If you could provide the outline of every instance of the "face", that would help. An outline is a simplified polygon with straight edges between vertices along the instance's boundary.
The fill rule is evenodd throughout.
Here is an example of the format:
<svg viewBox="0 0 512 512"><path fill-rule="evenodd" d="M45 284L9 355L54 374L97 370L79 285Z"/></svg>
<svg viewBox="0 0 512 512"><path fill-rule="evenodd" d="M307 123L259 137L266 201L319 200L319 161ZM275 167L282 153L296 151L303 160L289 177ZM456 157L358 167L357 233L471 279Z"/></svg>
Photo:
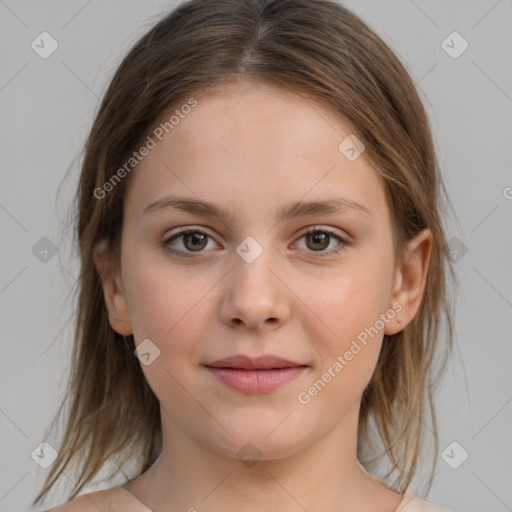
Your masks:
<svg viewBox="0 0 512 512"><path fill-rule="evenodd" d="M413 313L401 300L402 274L394 272L392 226L382 184L363 153L352 161L337 146L352 133L349 124L304 96L269 86L234 86L196 98L198 104L146 155L133 172L125 203L120 274L116 278L119 287L108 304L112 328L124 334L134 333L135 345L143 347L147 364L140 364L146 378L161 404L163 428L187 435L220 453L236 456L247 443L253 443L266 459L279 458L311 445L329 432L356 427L360 399L376 365L384 333L398 332L396 318L403 319L401 329ZM225 216L214 216L204 208L187 211L178 204L162 206L170 196L214 203ZM298 201L326 204L338 200L337 209L287 208ZM257 369L247 369L248 359L214 363L233 356L247 356ZM267 361L254 361L263 356L285 359L288 363Z"/></svg>

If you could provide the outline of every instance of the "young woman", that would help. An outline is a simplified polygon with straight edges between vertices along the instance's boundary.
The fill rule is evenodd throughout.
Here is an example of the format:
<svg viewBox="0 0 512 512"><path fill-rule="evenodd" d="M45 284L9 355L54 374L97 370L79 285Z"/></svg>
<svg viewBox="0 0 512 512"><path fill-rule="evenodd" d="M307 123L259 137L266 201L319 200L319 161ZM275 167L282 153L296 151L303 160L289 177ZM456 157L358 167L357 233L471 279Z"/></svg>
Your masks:
<svg viewBox="0 0 512 512"><path fill-rule="evenodd" d="M434 372L434 353L452 348L452 327L446 289L451 269L440 212L442 184L426 113L410 76L390 49L362 20L336 2L325 0L192 0L181 4L142 37L121 63L103 99L86 145L77 197L76 233L81 261L76 339L65 434L38 503L72 461L82 463L71 497L52 511L251 511L430 512L443 510L406 491L418 468L428 410L436 433L431 391L439 375ZM123 484L77 496L105 464L113 462L116 475L128 461L138 461L137 473ZM371 474L377 463L387 462L389 471L381 480ZM443 319L448 329L440 336ZM395 482L384 482L394 472Z"/></svg>

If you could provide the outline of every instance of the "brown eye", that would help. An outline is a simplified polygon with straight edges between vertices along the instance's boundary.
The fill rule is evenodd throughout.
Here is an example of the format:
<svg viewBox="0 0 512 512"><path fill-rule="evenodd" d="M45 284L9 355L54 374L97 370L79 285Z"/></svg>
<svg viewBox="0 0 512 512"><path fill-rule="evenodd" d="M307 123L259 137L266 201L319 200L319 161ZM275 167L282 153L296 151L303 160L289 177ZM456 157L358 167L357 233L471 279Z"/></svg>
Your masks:
<svg viewBox="0 0 512 512"><path fill-rule="evenodd" d="M163 245L166 250L174 254L185 257L191 257L193 253L204 253L209 241L211 237L202 231L195 229L180 229L177 233L173 235L164 242Z"/></svg>
<svg viewBox="0 0 512 512"><path fill-rule="evenodd" d="M329 234L318 232L311 233L306 233L306 245L310 248L315 251L320 250L320 251L324 250L329 246L330 236Z"/></svg>
<svg viewBox="0 0 512 512"><path fill-rule="evenodd" d="M207 240L208 236L200 232L191 232L189 233L183 234L183 243L186 248L193 251L197 251L203 249L206 245Z"/></svg>
<svg viewBox="0 0 512 512"><path fill-rule="evenodd" d="M347 246L349 245L349 242L333 232L329 230L315 228L310 230L309 230L300 238L305 240L306 251L318 253L318 257L328 256L339 253L341 251ZM329 247L333 240L337 240L340 242L330 250L325 250Z"/></svg>

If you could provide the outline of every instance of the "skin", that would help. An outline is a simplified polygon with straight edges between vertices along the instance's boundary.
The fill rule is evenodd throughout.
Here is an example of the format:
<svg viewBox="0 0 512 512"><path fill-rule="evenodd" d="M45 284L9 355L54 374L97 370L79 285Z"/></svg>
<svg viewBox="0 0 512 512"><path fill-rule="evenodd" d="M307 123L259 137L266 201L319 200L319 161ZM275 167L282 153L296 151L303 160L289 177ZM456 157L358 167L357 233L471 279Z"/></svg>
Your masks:
<svg viewBox="0 0 512 512"><path fill-rule="evenodd" d="M422 301L433 234L427 229L410 241L403 266L394 265L391 218L380 179L363 154L350 162L337 147L353 131L344 120L304 95L273 86L252 83L228 87L197 97L198 104L140 163L133 172L125 203L120 272L98 247L94 259L101 276L111 327L121 334L134 334L136 345L149 338L161 353L149 366L141 365L146 379L161 403L163 439L162 456L148 471L126 485L126 489L153 511L196 509L200 511L291 511L394 512L403 496L369 476L357 462L357 428L361 396L375 368L384 335L399 332L413 319ZM201 365L233 354L276 355L310 366L301 376L270 393L249 395L225 387ZM305 406L296 399L348 350L361 331L371 326L398 301L403 309ZM351 210L330 214L316 214L275 223L273 219L278 207L295 200L324 200L335 197L347 198L368 207L370 216ZM234 214L228 221L171 210L142 215L146 205L169 194L198 198L215 202ZM182 235L169 244L176 249L193 254L189 260L167 253L163 244L182 226L196 228L210 236L198 254ZM326 228L350 242L340 253L321 256L341 243L334 237L320 246L303 234L310 227ZM264 250L251 264L245 261L235 250L247 236L253 237ZM243 464L236 455L248 442L256 446L261 454L254 465Z"/></svg>

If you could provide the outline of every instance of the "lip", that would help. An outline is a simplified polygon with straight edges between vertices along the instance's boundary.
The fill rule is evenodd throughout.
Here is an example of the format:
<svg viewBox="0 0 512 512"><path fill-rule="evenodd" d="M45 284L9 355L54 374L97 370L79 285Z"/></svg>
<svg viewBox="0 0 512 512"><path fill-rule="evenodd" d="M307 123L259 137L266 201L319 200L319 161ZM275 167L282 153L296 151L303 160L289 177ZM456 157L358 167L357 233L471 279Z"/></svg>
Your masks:
<svg viewBox="0 0 512 512"><path fill-rule="evenodd" d="M212 362L204 365L206 369L224 384L233 389L248 394L261 394L270 392L299 377L308 367L307 365L270 355L253 358L243 355L237 355Z"/></svg>
<svg viewBox="0 0 512 512"><path fill-rule="evenodd" d="M280 357L272 355L266 355L254 358L244 355L237 355L225 358L204 365L209 367L238 369L251 370L265 370L287 368L301 366L307 366L305 364L284 359Z"/></svg>

